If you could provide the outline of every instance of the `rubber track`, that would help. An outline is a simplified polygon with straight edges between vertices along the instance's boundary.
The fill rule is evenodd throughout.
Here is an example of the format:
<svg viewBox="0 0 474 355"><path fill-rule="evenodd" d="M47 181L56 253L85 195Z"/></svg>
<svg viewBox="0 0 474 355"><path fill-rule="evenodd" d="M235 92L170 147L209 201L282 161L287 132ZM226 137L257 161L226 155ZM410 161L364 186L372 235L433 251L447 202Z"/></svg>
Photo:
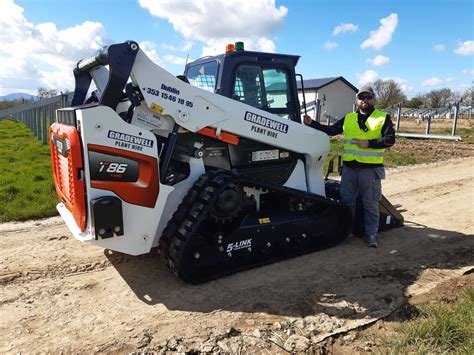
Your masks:
<svg viewBox="0 0 474 355"><path fill-rule="evenodd" d="M284 193L291 196L328 206L332 205L337 209L341 209L348 219L346 219L347 227L338 239L329 244L334 245L345 239L349 233L351 222L349 208L332 199L295 189L269 183L247 176L237 175L227 171L213 171L202 175L190 189L165 229L160 244L160 252L164 261L177 276L190 283L199 283L232 273L275 261L276 260L266 260L250 265L244 265L236 270L229 271L219 268L214 275L197 279L190 279L180 273L182 265L189 261L183 259L183 251L193 238L199 226L208 216L208 212L215 200L230 183L257 189L267 190L269 194L275 192ZM312 251L301 250L298 255Z"/></svg>

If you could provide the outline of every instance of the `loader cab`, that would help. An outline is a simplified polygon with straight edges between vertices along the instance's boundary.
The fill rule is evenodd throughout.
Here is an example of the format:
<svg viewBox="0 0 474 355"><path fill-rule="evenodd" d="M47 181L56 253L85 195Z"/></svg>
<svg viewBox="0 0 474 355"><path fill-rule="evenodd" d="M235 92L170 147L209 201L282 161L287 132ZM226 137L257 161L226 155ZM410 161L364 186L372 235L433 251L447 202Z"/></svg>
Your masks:
<svg viewBox="0 0 474 355"><path fill-rule="evenodd" d="M237 42L235 46L228 46L225 54L201 58L186 65L185 75L189 82L193 85L209 91L214 92L252 106L280 116L285 119L300 122L300 107L297 90L295 68L300 56L248 51L244 50L242 42Z"/></svg>
<svg viewBox="0 0 474 355"><path fill-rule="evenodd" d="M280 116L282 121L291 120L300 123L300 105L298 99L295 70L299 56L248 51L244 50L241 44L237 43L232 49L227 49L225 54L201 58L187 65L182 79L187 80L192 85L208 91L213 92L271 113ZM181 144L191 146L196 139L200 140L204 154L203 158L205 167L210 169L217 168L255 177L276 184L283 185L290 177L299 161L305 161L301 154L273 146L248 137L240 136L237 144L232 144L213 138L189 133L180 135L178 139Z"/></svg>

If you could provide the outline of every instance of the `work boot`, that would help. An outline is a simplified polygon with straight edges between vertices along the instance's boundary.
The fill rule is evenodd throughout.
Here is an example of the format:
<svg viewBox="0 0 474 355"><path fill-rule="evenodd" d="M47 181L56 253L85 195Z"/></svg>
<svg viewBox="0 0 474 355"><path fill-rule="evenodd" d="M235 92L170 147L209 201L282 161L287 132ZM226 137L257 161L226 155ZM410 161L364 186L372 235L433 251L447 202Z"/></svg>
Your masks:
<svg viewBox="0 0 474 355"><path fill-rule="evenodd" d="M367 238L367 243L368 247L376 248L378 247L378 243L377 242L376 236L370 236L368 237Z"/></svg>

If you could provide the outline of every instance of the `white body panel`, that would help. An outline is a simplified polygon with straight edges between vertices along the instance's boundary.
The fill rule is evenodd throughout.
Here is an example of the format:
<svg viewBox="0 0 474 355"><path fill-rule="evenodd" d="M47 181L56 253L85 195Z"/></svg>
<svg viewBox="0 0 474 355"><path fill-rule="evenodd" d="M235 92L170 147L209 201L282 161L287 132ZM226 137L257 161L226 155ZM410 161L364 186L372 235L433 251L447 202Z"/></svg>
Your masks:
<svg viewBox="0 0 474 355"><path fill-rule="evenodd" d="M128 203L122 200L124 235L111 238L94 240L94 227L91 222L91 209L88 205L87 224L85 230L81 232L71 214L62 203L58 204L57 208L75 238L81 241L91 243L109 249L133 255L148 253L152 247L157 245L160 236L167 223L189 189L197 178L205 172L202 159L190 158L191 172L189 178L172 187L155 182L159 185L159 193L154 208L149 208ZM141 146L139 153L157 158L156 137L150 132L126 123L110 108L103 106L99 106L76 111L77 115L78 125L81 129L81 139L84 148L89 144L105 146L136 152L136 149L121 146L116 147L118 141L108 137L109 130L120 132L149 139L155 142L153 147ZM86 150L83 155L84 163L84 173L86 193L89 201L103 196L116 196L113 192L101 189L93 188L90 181L89 158Z"/></svg>

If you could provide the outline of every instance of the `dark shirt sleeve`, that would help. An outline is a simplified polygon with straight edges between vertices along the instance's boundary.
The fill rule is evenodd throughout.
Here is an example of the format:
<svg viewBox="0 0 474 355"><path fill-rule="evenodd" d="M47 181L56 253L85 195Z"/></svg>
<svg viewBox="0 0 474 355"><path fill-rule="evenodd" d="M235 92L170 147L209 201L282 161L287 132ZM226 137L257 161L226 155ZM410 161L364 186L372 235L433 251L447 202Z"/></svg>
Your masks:
<svg viewBox="0 0 474 355"><path fill-rule="evenodd" d="M328 126L315 121L312 122L309 126L325 133L330 136L334 136L342 133L343 131L344 118L343 118L338 121L332 125Z"/></svg>
<svg viewBox="0 0 474 355"><path fill-rule="evenodd" d="M369 147L375 149L379 149L388 148L394 145L395 143L395 132L393 124L389 115L387 115L384 124L382 128L382 138L379 139L369 140Z"/></svg>

